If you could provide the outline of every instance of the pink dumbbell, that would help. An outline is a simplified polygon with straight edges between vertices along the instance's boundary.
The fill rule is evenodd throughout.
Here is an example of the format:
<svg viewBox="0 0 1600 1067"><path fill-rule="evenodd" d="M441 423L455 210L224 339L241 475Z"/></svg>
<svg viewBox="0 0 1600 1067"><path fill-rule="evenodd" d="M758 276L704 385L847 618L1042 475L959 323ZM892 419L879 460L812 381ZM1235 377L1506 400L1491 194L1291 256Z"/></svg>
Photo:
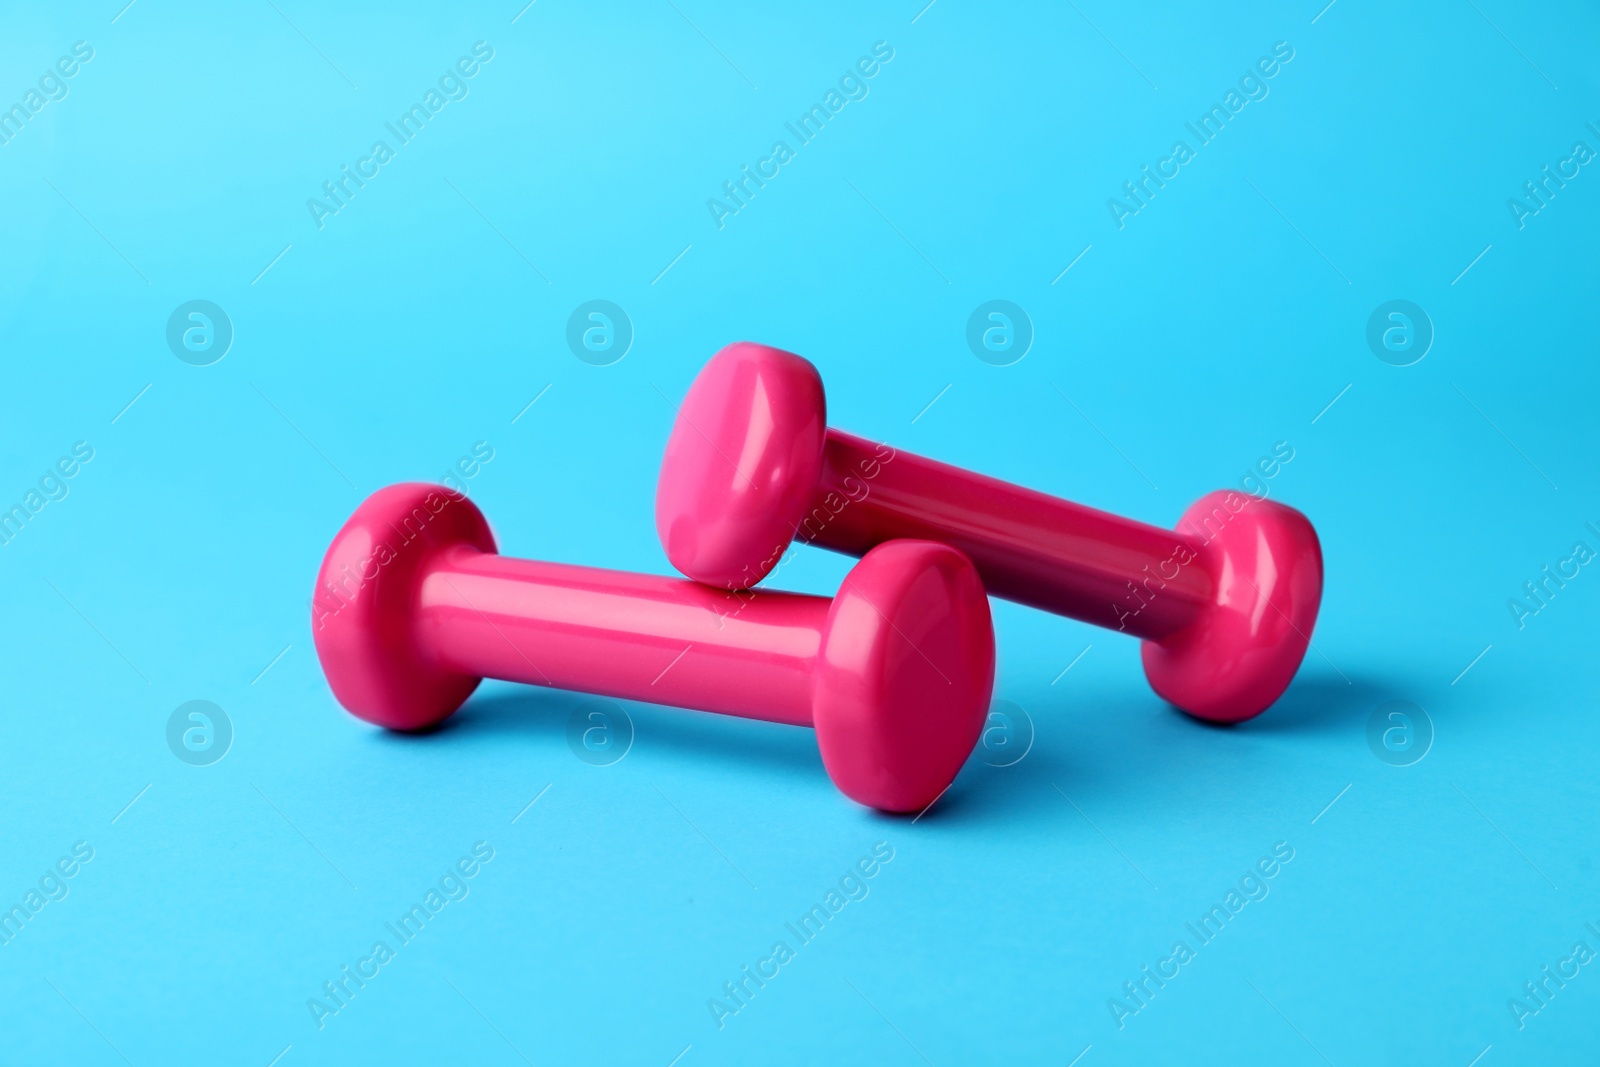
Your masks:
<svg viewBox="0 0 1600 1067"><path fill-rule="evenodd" d="M952 545L970 557L991 594L1142 638L1144 670L1156 693L1195 716L1219 722L1236 722L1260 713L1286 689L1306 653L1322 593L1322 560L1316 533L1301 512L1239 492L1213 492L1188 508L1175 531L1149 526L931 460L906 454L827 427L823 386L814 365L797 355L749 342L723 348L702 370L680 408L661 466L656 511L658 532L669 559L684 575L729 591L749 588L771 572L794 539L856 556L895 537L925 539Z"/></svg>
<svg viewBox="0 0 1600 1067"><path fill-rule="evenodd" d="M320 570L312 606L317 653L336 699L356 716L395 730L433 727L454 712L486 677L814 727L825 768L841 791L862 804L889 811L915 811L932 803L955 777L980 736L993 686L994 646L988 602L976 571L962 553L943 544L902 540L874 548L852 569L835 598L783 593L762 594L729 613L721 591L685 580L503 557L481 512L466 498L440 486L411 483L382 488L362 503L332 542Z"/></svg>

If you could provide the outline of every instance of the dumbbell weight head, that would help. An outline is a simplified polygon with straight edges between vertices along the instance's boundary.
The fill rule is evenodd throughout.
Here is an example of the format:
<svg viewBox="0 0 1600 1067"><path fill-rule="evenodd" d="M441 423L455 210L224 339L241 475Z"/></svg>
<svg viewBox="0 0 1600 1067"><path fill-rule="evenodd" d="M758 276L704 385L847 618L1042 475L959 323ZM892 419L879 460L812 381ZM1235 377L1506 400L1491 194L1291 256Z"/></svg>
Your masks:
<svg viewBox="0 0 1600 1067"><path fill-rule="evenodd" d="M827 424L824 388L816 368L801 356L742 341L723 348L704 366L683 402L663 459L656 497L656 521L659 538L672 564L689 578L724 589L743 589L758 584L778 563L812 504L821 476Z"/></svg>
<svg viewBox="0 0 1600 1067"><path fill-rule="evenodd" d="M927 541L890 541L870 551L846 577L829 611L813 682L813 720L824 765L839 788L858 802L884 810L907 812L926 808L949 786L976 745L986 720L994 676L994 641L988 600L977 572L963 554L947 546Z"/></svg>
<svg viewBox="0 0 1600 1067"><path fill-rule="evenodd" d="M326 552L314 590L312 626L315 646L331 689L341 705L363 719L389 729L407 731L427 729L443 721L471 695L482 679L442 668L424 646L415 623L419 586L436 555L460 545L492 554L497 548L483 514L462 495L437 484L403 483L379 489L368 497L344 524Z"/></svg>
<svg viewBox="0 0 1600 1067"><path fill-rule="evenodd" d="M1243 721L1267 709L1286 689L1306 654L1322 596L1323 569L1320 545L1312 524L1298 510L1234 491L1208 493L1185 512L1176 529L1202 545L1194 562L1214 577L1213 597L1187 627L1158 641L1142 641L1142 663L1151 686L1161 697L1203 719L1226 723Z"/></svg>

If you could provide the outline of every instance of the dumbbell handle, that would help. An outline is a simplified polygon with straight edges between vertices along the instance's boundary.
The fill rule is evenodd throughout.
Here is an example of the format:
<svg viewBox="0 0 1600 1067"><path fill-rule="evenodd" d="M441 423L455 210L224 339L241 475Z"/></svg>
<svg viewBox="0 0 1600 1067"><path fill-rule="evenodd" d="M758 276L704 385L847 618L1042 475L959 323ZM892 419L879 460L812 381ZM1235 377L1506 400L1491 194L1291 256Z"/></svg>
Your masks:
<svg viewBox="0 0 1600 1067"><path fill-rule="evenodd" d="M470 675L700 709L795 725L812 726L811 679L831 601L827 598L779 592L744 593L731 600L725 592L685 580L515 558L461 546L439 553L422 579L416 621L421 642L445 667Z"/></svg>
<svg viewBox="0 0 1600 1067"><path fill-rule="evenodd" d="M902 451L885 460L881 446L832 428L826 432L822 474L811 512L797 532L797 539L855 556L890 538L920 538L950 543L972 559L990 594L1148 639L1160 639L1187 626L1213 598L1215 582L1198 557L1201 542L1171 530L1147 525Z"/></svg>

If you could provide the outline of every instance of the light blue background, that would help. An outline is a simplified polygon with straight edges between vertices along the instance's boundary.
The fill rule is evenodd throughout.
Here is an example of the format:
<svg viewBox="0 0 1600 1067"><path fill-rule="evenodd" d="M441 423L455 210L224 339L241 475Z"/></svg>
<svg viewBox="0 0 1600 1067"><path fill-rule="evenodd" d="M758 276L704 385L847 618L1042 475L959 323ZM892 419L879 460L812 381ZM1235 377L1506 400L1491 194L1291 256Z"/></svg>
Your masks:
<svg viewBox="0 0 1600 1067"><path fill-rule="evenodd" d="M1593 636L1600 576L1587 567L1520 631L1506 602L1600 523L1593 454L1600 172L1590 165L1519 231L1505 202L1600 123L1600 16L1583 3L1263 4L989 6L951 0L770 10L728 3L367 5L340 12L298 1L7 4L0 101L13 101L80 38L96 56L0 153L1 498L8 508L78 439L96 458L0 552L5 658L0 898L14 902L78 839L96 856L0 954L6 1059L84 1063L677 1063L1274 1062L1497 1064L1593 1061L1600 1028L1600 973L1588 966L1519 1031L1506 1001L1600 927ZM613 767L580 763L564 739L578 696L487 683L447 729L426 738L389 737L338 709L315 662L306 603L322 550L363 495L393 481L438 478L479 440L496 455L468 485L509 554L668 573L653 527L653 482L676 402L712 352L738 338L791 348L820 366L836 426L1152 523L1169 524L1201 493L1234 484L1281 440L1295 451L1270 488L1318 525L1328 574L1315 651L1280 704L1236 730L1199 726L1152 695L1130 639L997 602L998 696L1027 709L1038 738L1015 767L973 764L916 824L859 809L833 790L807 731L632 704L636 743ZM720 231L705 204L880 39L896 53L856 101ZM305 1004L480 839L496 858L321 1031ZM305 203L480 39L495 59L320 231ZM1295 59L1121 231L1105 203L1281 40ZM705 1004L881 840L896 858L721 1031ZM1106 1003L1280 841L1295 859L1120 1031ZM994 368L966 349L967 314L995 297L1026 308L1037 338L1021 363ZM1427 309L1437 338L1420 364L1395 369L1366 348L1367 315L1396 297ZM624 306L637 333L626 359L595 368L565 347L568 313L596 297ZM180 363L163 340L168 314L197 297L227 309L237 337L215 366ZM167 750L166 718L191 698L223 706L237 734L225 759L197 769ZM1366 719L1389 699L1419 704L1437 733L1424 760L1395 769L1368 749ZM786 587L831 594L850 561L806 550L780 576Z"/></svg>

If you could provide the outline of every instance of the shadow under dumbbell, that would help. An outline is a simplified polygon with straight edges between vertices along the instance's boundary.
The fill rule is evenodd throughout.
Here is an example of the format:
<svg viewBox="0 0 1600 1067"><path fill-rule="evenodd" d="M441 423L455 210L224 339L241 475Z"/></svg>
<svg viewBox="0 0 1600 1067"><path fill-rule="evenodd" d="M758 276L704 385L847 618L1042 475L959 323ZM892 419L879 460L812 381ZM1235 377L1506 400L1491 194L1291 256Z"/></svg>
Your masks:
<svg viewBox="0 0 1600 1067"><path fill-rule="evenodd" d="M526 737L545 737L558 743L563 736L567 717L580 699L577 694L535 687L489 688L486 684L456 712L433 729L408 735L425 739L459 735L463 737L480 734L516 734Z"/></svg>
<svg viewBox="0 0 1600 1067"><path fill-rule="evenodd" d="M630 716L635 733L630 761L645 752L703 766L709 775L724 766L760 769L761 773L826 783L828 779L811 729L636 702L614 702ZM866 814L900 825L953 825L967 821L990 821L1027 814L1052 779L1070 780L1074 774L1059 752L1038 744L1017 765L1005 767L986 766L981 747L968 762L952 787L923 815L902 816L863 810ZM496 689L477 695L431 734L409 735L420 738L505 736L527 742L543 751L565 753L569 746L568 723L574 711L594 698L582 694L533 687Z"/></svg>
<svg viewBox="0 0 1600 1067"><path fill-rule="evenodd" d="M1375 707L1407 689L1405 681L1342 674L1332 669L1316 672L1302 672L1279 700L1259 716L1235 726L1222 728L1264 733L1342 734L1358 728Z"/></svg>
<svg viewBox="0 0 1600 1067"><path fill-rule="evenodd" d="M948 790L924 812L905 815L877 812L876 817L903 827L955 828L967 823L993 823L1002 821L1011 826L1045 817L1039 798L1051 795L1051 782L1076 780L1080 761L1086 758L1082 753L1070 754L1061 737L1040 732L1024 756L1005 766L991 764L992 753L980 743ZM1054 724L1048 724L1044 730L1054 733Z"/></svg>
<svg viewBox="0 0 1600 1067"><path fill-rule="evenodd" d="M1038 735L1026 756L1010 767L986 766L981 745L948 792L916 822L916 826L956 827L970 820L1020 822L1081 817L1074 804L1095 812L1110 802L1125 809L1148 794L1144 787L1156 781L1178 791L1193 788L1201 798L1212 786L1207 777L1219 759L1247 760L1254 747L1248 737L1276 734L1347 740L1379 704L1407 690L1402 680L1342 674L1331 669L1304 671L1278 701L1259 716L1238 724L1218 724L1195 718L1147 693L1088 691L1071 700L1021 694L1016 699L1029 705ZM882 816L905 824L909 817Z"/></svg>
<svg viewBox="0 0 1600 1067"><path fill-rule="evenodd" d="M968 763L951 788L939 801L919 817L883 816L906 825L915 817L915 828L953 828L972 823L1004 824L1010 827L1045 818L1047 814L1039 799L1049 795L1052 780L1072 777L1072 767L1045 758L1012 767L998 768L988 766L975 759Z"/></svg>
<svg viewBox="0 0 1600 1067"><path fill-rule="evenodd" d="M758 764L798 775L825 777L813 731L804 728L728 717L692 710L588 696L584 694L534 687L495 689L473 697L454 715L432 733L436 735L508 735L534 742L540 749L567 750L571 745L570 721L575 713L599 698L625 712L634 730L631 757L643 752L671 751L676 759L703 760L709 772L724 763Z"/></svg>
<svg viewBox="0 0 1600 1067"><path fill-rule="evenodd" d="M709 770L719 763L758 765L782 773L828 782L816 742L815 732L809 728L731 718L714 714L645 704L631 704L643 740L648 730L648 743L655 749L670 749L683 759L704 759Z"/></svg>

